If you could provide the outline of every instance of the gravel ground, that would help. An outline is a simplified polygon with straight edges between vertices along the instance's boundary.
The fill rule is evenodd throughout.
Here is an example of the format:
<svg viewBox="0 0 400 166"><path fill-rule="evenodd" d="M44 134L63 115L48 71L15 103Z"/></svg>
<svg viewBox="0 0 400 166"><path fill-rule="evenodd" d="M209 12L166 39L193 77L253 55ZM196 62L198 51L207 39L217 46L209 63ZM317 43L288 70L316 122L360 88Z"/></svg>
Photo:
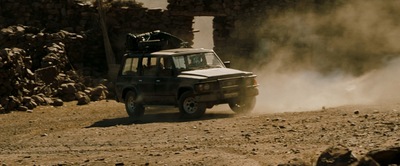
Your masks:
<svg viewBox="0 0 400 166"><path fill-rule="evenodd" d="M309 165L314 165L322 151L331 146L342 145L349 148L355 156L363 155L369 151L389 147L400 146L400 103L395 103L376 105L352 105L301 112L271 113L256 113L265 111L257 110L251 115L235 115L227 107L219 106L207 111L201 119L188 121L180 118L176 108L149 108L141 121L134 122L129 119L122 104L111 100L106 101L93 102L88 105L77 106L75 102L66 103L61 107L42 106L30 112L14 112L7 114L0 114L0 164L5 165L228 165L233 166L252 165L274 165L297 161L301 161Z"/></svg>

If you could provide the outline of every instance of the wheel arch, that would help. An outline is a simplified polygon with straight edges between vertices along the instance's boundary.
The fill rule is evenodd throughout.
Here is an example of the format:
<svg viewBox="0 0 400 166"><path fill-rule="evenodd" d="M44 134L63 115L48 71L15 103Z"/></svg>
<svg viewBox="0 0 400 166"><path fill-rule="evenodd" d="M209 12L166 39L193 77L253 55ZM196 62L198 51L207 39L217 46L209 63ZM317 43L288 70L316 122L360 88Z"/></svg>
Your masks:
<svg viewBox="0 0 400 166"><path fill-rule="evenodd" d="M178 89L177 97L178 101L179 99L182 95L184 93L188 91L193 91L193 88L189 87L182 87Z"/></svg>
<svg viewBox="0 0 400 166"><path fill-rule="evenodd" d="M122 98L124 102L126 98L126 94L130 91L132 91L137 94L138 93L135 87L128 87L124 89L122 93Z"/></svg>

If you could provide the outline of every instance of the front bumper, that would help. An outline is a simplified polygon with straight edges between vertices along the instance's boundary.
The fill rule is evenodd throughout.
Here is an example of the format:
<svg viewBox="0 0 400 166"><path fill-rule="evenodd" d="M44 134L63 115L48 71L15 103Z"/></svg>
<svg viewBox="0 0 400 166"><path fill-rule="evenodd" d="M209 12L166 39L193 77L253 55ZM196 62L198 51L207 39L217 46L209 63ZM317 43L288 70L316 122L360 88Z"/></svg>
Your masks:
<svg viewBox="0 0 400 166"><path fill-rule="evenodd" d="M249 87L245 89L240 91L232 92L228 92L216 91L205 94L196 94L196 100L199 102L209 102L222 103L227 100L240 97L257 96L259 93L259 91L257 87Z"/></svg>

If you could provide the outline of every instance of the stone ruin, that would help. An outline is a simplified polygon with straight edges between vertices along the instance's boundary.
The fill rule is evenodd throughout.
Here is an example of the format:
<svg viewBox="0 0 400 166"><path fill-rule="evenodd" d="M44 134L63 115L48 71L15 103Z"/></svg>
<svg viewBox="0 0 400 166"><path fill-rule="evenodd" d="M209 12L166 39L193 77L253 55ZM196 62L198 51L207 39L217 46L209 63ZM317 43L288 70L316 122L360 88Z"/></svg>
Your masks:
<svg viewBox="0 0 400 166"><path fill-rule="evenodd" d="M104 1L105 19L116 61L119 62L124 51L126 33L141 33L159 30L175 35L192 45L195 31L193 28L194 18L200 16L206 16L213 17L212 23L214 48L221 58L232 60L234 65L237 58L243 58L247 59L259 48L258 39L259 37L255 32L260 25L267 19L268 12L275 12L275 14L290 9L299 10L324 8L324 6L334 6L337 1L327 0L309 1L268 0L168 0L168 5L166 9L148 9L139 4L134 1ZM103 41L99 21L98 7L95 0L68 0L64 1L46 0L39 1L21 0L17 1L11 0L0 0L2 7L0 11L0 28L7 27L13 25L22 25L36 27L53 33L62 30L80 34L85 33L87 42L80 46L85 47L82 51L86 58L96 61L91 67L101 66L105 66ZM84 65L92 64L77 56L69 55L71 61L75 63L84 63Z"/></svg>

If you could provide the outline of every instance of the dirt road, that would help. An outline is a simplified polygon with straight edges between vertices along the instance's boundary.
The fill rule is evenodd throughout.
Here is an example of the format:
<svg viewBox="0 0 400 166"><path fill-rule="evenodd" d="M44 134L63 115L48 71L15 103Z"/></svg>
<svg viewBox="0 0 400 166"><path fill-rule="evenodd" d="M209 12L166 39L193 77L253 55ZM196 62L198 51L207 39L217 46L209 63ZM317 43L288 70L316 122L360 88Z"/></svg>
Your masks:
<svg viewBox="0 0 400 166"><path fill-rule="evenodd" d="M114 101L101 101L78 107L75 102L67 103L61 107L56 108L48 106L43 106L36 109L31 113L25 112L15 112L0 115L0 164L5 165L231 165L274 165L292 162L297 158L310 165L315 163L322 151L333 145L343 145L351 149L355 155L362 155L371 150L395 146L400 146L400 103L379 105L357 106L345 106L305 112L283 113L255 113L246 116L234 114L223 107L209 110L204 117L198 120L188 121L179 118L177 109L160 109L150 108L140 122L133 122L128 119L123 105Z"/></svg>

